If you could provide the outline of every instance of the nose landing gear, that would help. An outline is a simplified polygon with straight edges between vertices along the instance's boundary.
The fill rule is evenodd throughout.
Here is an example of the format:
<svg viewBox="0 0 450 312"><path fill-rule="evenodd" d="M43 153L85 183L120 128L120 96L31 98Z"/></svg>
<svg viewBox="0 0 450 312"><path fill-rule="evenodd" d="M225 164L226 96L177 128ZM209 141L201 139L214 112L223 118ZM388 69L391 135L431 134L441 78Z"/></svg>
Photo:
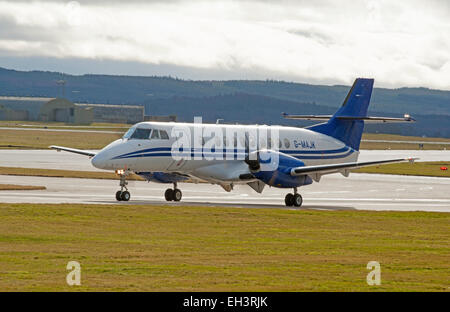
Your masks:
<svg viewBox="0 0 450 312"><path fill-rule="evenodd" d="M301 195L297 193L297 188L294 188L294 194L290 193L286 195L285 200L286 207L287 206L291 206L300 207L302 204L303 200Z"/></svg>
<svg viewBox="0 0 450 312"><path fill-rule="evenodd" d="M177 189L177 184L175 181L174 185L174 189L170 189L170 188L165 191L165 197L166 201L180 201L182 197L182 193L181 190Z"/></svg>
<svg viewBox="0 0 450 312"><path fill-rule="evenodd" d="M121 190L117 191L116 194L116 200L119 201L129 201L131 197L131 196L127 188L128 183L126 180L127 173L123 170L117 170L116 172L120 177L120 184ZM125 188L125 192L124 190Z"/></svg>

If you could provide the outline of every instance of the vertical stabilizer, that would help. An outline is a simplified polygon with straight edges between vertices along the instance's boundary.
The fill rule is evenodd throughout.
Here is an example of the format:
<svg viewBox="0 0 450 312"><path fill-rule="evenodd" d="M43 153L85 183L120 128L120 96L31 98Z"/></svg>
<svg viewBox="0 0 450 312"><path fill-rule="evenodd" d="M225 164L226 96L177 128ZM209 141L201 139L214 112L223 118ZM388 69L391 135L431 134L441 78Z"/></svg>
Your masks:
<svg viewBox="0 0 450 312"><path fill-rule="evenodd" d="M330 118L328 122L308 127L308 129L333 137L343 142L348 146L358 151L364 127L364 121L362 120L341 119L337 117L366 117L374 83L374 79L357 78L339 110Z"/></svg>

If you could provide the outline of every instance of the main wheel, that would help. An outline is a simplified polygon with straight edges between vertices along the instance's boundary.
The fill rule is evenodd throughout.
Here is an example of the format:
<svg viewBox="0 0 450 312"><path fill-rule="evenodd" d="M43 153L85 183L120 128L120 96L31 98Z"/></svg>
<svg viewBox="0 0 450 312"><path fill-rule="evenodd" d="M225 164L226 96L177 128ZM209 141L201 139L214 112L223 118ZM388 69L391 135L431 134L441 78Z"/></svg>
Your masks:
<svg viewBox="0 0 450 312"><path fill-rule="evenodd" d="M118 201L122 201L121 194L123 193L121 191L117 191L116 194L116 200Z"/></svg>
<svg viewBox="0 0 450 312"><path fill-rule="evenodd" d="M181 190L177 189L176 188L173 192L173 200L176 201L180 201L182 197L182 193Z"/></svg>
<svg viewBox="0 0 450 312"><path fill-rule="evenodd" d="M293 202L294 206L299 207L302 205L302 196L299 194L295 194L293 198Z"/></svg>
<svg viewBox="0 0 450 312"><path fill-rule="evenodd" d="M167 189L165 192L165 197L166 201L172 201L173 199L173 195L174 191L171 189Z"/></svg>
<svg viewBox="0 0 450 312"><path fill-rule="evenodd" d="M294 204L294 195L290 193L288 194L287 194L285 198L285 202L286 206L293 206Z"/></svg>
<svg viewBox="0 0 450 312"><path fill-rule="evenodd" d="M131 196L130 197L130 193L127 191L123 192L122 192L121 196L121 200L124 201L129 201Z"/></svg>

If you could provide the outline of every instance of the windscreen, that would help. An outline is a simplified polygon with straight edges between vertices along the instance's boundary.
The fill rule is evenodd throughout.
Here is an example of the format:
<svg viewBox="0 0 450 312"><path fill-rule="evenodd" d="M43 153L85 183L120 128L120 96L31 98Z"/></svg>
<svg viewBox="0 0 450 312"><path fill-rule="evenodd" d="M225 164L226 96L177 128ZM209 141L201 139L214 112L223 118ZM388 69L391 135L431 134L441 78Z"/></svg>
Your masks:
<svg viewBox="0 0 450 312"><path fill-rule="evenodd" d="M149 139L150 135L151 129L147 129L137 128L131 136L130 139Z"/></svg>
<svg viewBox="0 0 450 312"><path fill-rule="evenodd" d="M123 137L125 139L149 139L151 131L151 129L146 129L134 127L132 127L127 131Z"/></svg>
<svg viewBox="0 0 450 312"><path fill-rule="evenodd" d="M134 126L132 127L124 134L123 139L129 139L136 129L136 127Z"/></svg>

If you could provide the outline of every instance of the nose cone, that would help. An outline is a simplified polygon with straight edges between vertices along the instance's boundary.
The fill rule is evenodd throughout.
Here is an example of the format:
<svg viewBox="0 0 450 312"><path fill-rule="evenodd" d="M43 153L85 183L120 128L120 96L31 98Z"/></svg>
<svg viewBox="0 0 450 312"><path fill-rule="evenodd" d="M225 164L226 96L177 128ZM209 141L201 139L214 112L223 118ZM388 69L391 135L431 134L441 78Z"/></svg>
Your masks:
<svg viewBox="0 0 450 312"><path fill-rule="evenodd" d="M123 142L119 139L111 143L102 149L96 156L92 158L91 162L93 166L99 169L105 169L110 170L115 169L114 160L114 156L117 155Z"/></svg>
<svg viewBox="0 0 450 312"><path fill-rule="evenodd" d="M101 152L100 151L97 155L92 158L91 162L93 166L99 169L107 169L107 160L105 156L105 153Z"/></svg>

